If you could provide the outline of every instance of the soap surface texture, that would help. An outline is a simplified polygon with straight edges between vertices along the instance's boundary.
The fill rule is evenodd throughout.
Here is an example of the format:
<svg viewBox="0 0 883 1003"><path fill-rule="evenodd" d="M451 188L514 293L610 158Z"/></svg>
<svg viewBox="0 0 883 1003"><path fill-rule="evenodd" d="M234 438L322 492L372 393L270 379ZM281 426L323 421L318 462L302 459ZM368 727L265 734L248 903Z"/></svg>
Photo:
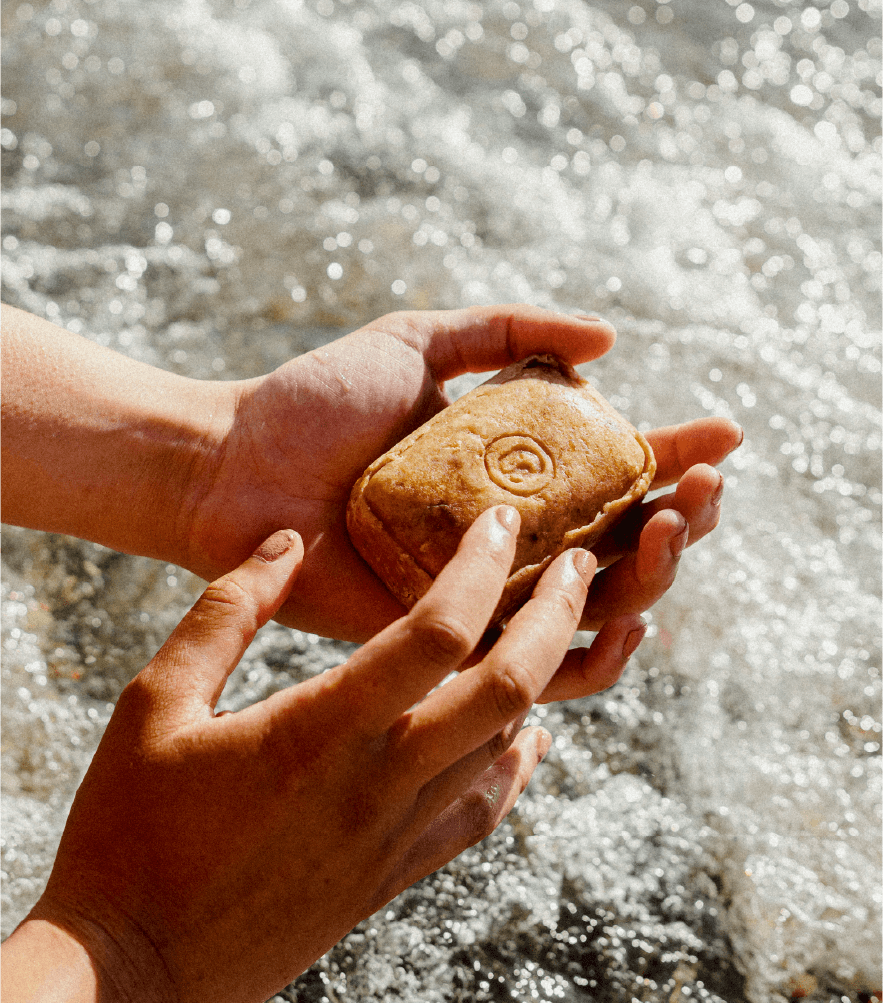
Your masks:
<svg viewBox="0 0 883 1003"><path fill-rule="evenodd" d="M539 354L512 365L443 410L370 465L353 488L347 512L348 533L359 552L398 599L409 609L424 593L455 552L462 535L483 510L501 503L515 506L521 514L521 525L511 574L491 623L500 623L528 598L534 584L554 557L572 546L590 548L650 487L656 467L651 448L642 435L570 366L551 356Z"/></svg>

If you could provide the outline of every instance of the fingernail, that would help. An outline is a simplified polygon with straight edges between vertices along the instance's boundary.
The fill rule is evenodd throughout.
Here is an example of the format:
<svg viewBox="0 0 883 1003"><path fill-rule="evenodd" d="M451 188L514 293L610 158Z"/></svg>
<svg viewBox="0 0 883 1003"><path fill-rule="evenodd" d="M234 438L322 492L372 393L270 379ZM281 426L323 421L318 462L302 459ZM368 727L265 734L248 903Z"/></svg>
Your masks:
<svg viewBox="0 0 883 1003"><path fill-rule="evenodd" d="M646 633L648 624L644 623L641 627L633 629L627 636L623 645L622 654L623 660L630 658L642 640Z"/></svg>
<svg viewBox="0 0 883 1003"><path fill-rule="evenodd" d="M517 509L508 505L500 505L495 510L495 515L499 523L511 533L516 532L518 526L519 516Z"/></svg>
<svg viewBox="0 0 883 1003"><path fill-rule="evenodd" d="M539 763L544 759L550 748L552 743L552 737L550 733L544 729L541 729L537 737L537 743L536 747L537 753L537 762Z"/></svg>
<svg viewBox="0 0 883 1003"><path fill-rule="evenodd" d="M714 506L720 506L724 490L724 479L722 475L719 475L719 482L711 498L711 504Z"/></svg>
<svg viewBox="0 0 883 1003"><path fill-rule="evenodd" d="M509 545L512 537L517 531L519 515L516 509L510 506L505 505L496 507L494 511L495 518L486 522L486 530L489 541L493 547L501 548Z"/></svg>
<svg viewBox="0 0 883 1003"><path fill-rule="evenodd" d="M297 537L296 533L291 530L285 529L278 531L262 543L252 555L266 563L270 563L278 559L288 552L293 546Z"/></svg>
<svg viewBox="0 0 883 1003"><path fill-rule="evenodd" d="M740 427L740 438L735 448L741 446L744 441L745 435L745 431L743 427Z"/></svg>
<svg viewBox="0 0 883 1003"><path fill-rule="evenodd" d="M587 586L591 579L589 571L589 564L590 556L586 551L579 549L572 549L564 553L564 559L557 568L561 586L566 587L579 580Z"/></svg>
<svg viewBox="0 0 883 1003"><path fill-rule="evenodd" d="M596 565L589 552L583 549L578 548L571 551L571 558L575 569L586 584L589 585L594 575Z"/></svg>
<svg viewBox="0 0 883 1003"><path fill-rule="evenodd" d="M582 314L574 314L574 318L581 321L589 323L599 323L597 322L608 324L609 322L598 316Z"/></svg>
<svg viewBox="0 0 883 1003"><path fill-rule="evenodd" d="M683 523L683 528L674 536L670 539L670 550L672 557L676 559L680 557L687 544L689 533L689 527L685 519L681 516Z"/></svg>

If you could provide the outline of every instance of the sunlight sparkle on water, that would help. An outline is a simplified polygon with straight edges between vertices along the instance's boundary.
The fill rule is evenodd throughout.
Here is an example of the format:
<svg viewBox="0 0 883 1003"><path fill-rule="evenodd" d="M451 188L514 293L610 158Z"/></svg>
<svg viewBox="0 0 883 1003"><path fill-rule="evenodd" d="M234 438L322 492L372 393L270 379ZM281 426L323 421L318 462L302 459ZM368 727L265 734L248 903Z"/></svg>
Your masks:
<svg viewBox="0 0 883 1003"><path fill-rule="evenodd" d="M389 311L517 301L608 317L620 331L616 348L584 371L642 429L704 415L729 415L746 428L745 444L722 467L727 483L721 527L685 555L675 589L650 613L651 628L618 687L576 704L534 709L556 742L506 826L347 936L292 993L324 986L340 1000L390 999L403 988L429 1003L466 991L470 999L734 999L763 1003L776 996L855 1000L880 984L879 902L868 889L879 872L880 654L880 44L877 0L780 6L729 0L711 9L699 0L598 6L555 0L427 3L239 0L198 4L57 0L16 5L5 29L3 298L140 359L201 380L250 378ZM12 529L4 533L4 923L14 923L41 891L70 797L120 692L191 602L199 584L179 569ZM342 661L350 647L270 626L250 650L222 698L234 710Z"/></svg>

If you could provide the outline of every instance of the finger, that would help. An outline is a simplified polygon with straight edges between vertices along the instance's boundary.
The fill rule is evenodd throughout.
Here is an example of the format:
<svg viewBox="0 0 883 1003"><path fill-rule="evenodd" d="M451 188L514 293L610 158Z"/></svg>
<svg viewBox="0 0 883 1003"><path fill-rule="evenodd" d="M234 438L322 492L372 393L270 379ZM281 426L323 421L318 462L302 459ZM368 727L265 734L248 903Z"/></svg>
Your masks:
<svg viewBox="0 0 883 1003"><path fill-rule="evenodd" d="M606 353L615 342L615 332L611 325L597 317L561 314L523 304L510 304L443 311L428 311L421 314L419 323L415 323L415 315L405 312L387 315L371 326L396 336L421 351L439 383L467 372L483 372L504 367L533 353L553 353L573 365L592 360Z"/></svg>
<svg viewBox="0 0 883 1003"><path fill-rule="evenodd" d="M636 614L611 620L604 624L588 649L573 649L568 651L561 665L538 699L537 703L577 699L600 692L614 685L619 679L630 657L643 639L648 625Z"/></svg>
<svg viewBox="0 0 883 1003"><path fill-rule="evenodd" d="M727 418L714 417L701 419L674 426L662 427L646 433L646 437L652 448L657 464L656 475L650 489L664 487L674 483L692 466L703 463L715 466L741 444L744 434L742 427Z"/></svg>
<svg viewBox="0 0 883 1003"><path fill-rule="evenodd" d="M528 711L524 711L490 740L450 766L425 784L417 798L410 827L416 835L420 833L450 804L459 797L483 774L501 759L521 733Z"/></svg>
<svg viewBox="0 0 883 1003"><path fill-rule="evenodd" d="M605 567L628 552L637 549L643 529L656 514L667 509L673 509L685 517L689 527L689 545L696 543L716 527L720 518L724 484L723 475L707 464L698 464L688 470L678 482L676 490L632 508L621 521L592 548L601 566Z"/></svg>
<svg viewBox="0 0 883 1003"><path fill-rule="evenodd" d="M269 620L286 598L299 569L304 554L300 536L292 530L280 530L265 541L241 566L210 584L142 673L137 678L162 705L165 715L173 714L176 723L212 712L229 675L238 663L259 627Z"/></svg>
<svg viewBox="0 0 883 1003"><path fill-rule="evenodd" d="M390 729L390 744L398 753L414 762L423 784L489 740L532 705L562 661L579 620L587 590L586 581L590 580L596 565L593 556L582 550L569 550L554 560L538 583L530 600L513 616L496 645L479 665L462 674L431 694Z"/></svg>
<svg viewBox="0 0 883 1003"><path fill-rule="evenodd" d="M674 509L667 509L653 516L642 531L638 548L596 575L592 581L580 624L580 630L598 630L607 621L615 617L640 613L648 609L664 594L674 581L679 560L689 538L689 527L685 518Z"/></svg>
<svg viewBox="0 0 883 1003"><path fill-rule="evenodd" d="M509 506L497 506L482 513L465 534L453 559L444 567L425 596L409 612L358 650L346 663L341 674L344 689L351 695L350 702L358 707L359 726L383 731L451 672L457 670L479 642L497 605L511 568L520 520L517 510Z"/></svg>
<svg viewBox="0 0 883 1003"><path fill-rule="evenodd" d="M310 549L300 584L273 618L281 624L341 640L364 643L407 613L406 608L397 601L344 535L341 546L332 549L333 532L322 529L317 536L317 542ZM353 617L353 596L358 596L358 617ZM341 588L341 582L347 582L347 588ZM309 589L306 580L309 575Z"/></svg>
<svg viewBox="0 0 883 1003"><path fill-rule="evenodd" d="M689 525L689 545L693 545L714 529L719 524L724 488L724 476L707 464L699 464L689 469L678 483L675 492L658 497L643 505L645 524L657 513L670 509L682 514Z"/></svg>
<svg viewBox="0 0 883 1003"><path fill-rule="evenodd" d="M511 810L551 744L551 736L542 728L531 728L521 731L511 747L491 768L480 773L462 793L430 822L396 866L378 896L374 909L379 908L408 886L446 864L464 850L490 835Z"/></svg>

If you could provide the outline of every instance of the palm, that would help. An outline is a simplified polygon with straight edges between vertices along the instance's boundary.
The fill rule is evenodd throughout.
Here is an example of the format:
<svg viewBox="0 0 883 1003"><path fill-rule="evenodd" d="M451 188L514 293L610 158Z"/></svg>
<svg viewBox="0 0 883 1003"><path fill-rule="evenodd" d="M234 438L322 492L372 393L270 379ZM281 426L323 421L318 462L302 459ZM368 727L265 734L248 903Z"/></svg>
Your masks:
<svg viewBox="0 0 883 1003"><path fill-rule="evenodd" d="M362 639L375 633L403 611L355 552L346 533L344 513L352 484L371 461L444 406L445 400L420 354L387 335L359 332L289 362L252 387L244 397L232 440L228 463L236 468L236 492L244 505L236 516L248 530L242 553L272 530L286 525L297 529L304 539L305 559L296 592L277 617L322 634Z"/></svg>
<svg viewBox="0 0 883 1003"><path fill-rule="evenodd" d="M238 565L258 543L279 528L294 528L304 537L305 557L296 587L277 617L281 622L327 636L363 641L404 612L352 547L345 529L345 509L352 484L372 461L446 405L443 382L463 373L494 370L535 351L551 351L576 364L602 355L613 343L612 331L601 323L591 323L527 307L491 307L466 310L392 314L306 355L294 359L267 376L242 385L236 416L226 442L222 463L194 521L196 568L207 579ZM733 432L709 428L677 443L678 462L660 464L655 486L676 482L689 463L716 463L737 443ZM619 593L630 589L623 572L616 583ZM651 604L636 594L635 608Z"/></svg>

